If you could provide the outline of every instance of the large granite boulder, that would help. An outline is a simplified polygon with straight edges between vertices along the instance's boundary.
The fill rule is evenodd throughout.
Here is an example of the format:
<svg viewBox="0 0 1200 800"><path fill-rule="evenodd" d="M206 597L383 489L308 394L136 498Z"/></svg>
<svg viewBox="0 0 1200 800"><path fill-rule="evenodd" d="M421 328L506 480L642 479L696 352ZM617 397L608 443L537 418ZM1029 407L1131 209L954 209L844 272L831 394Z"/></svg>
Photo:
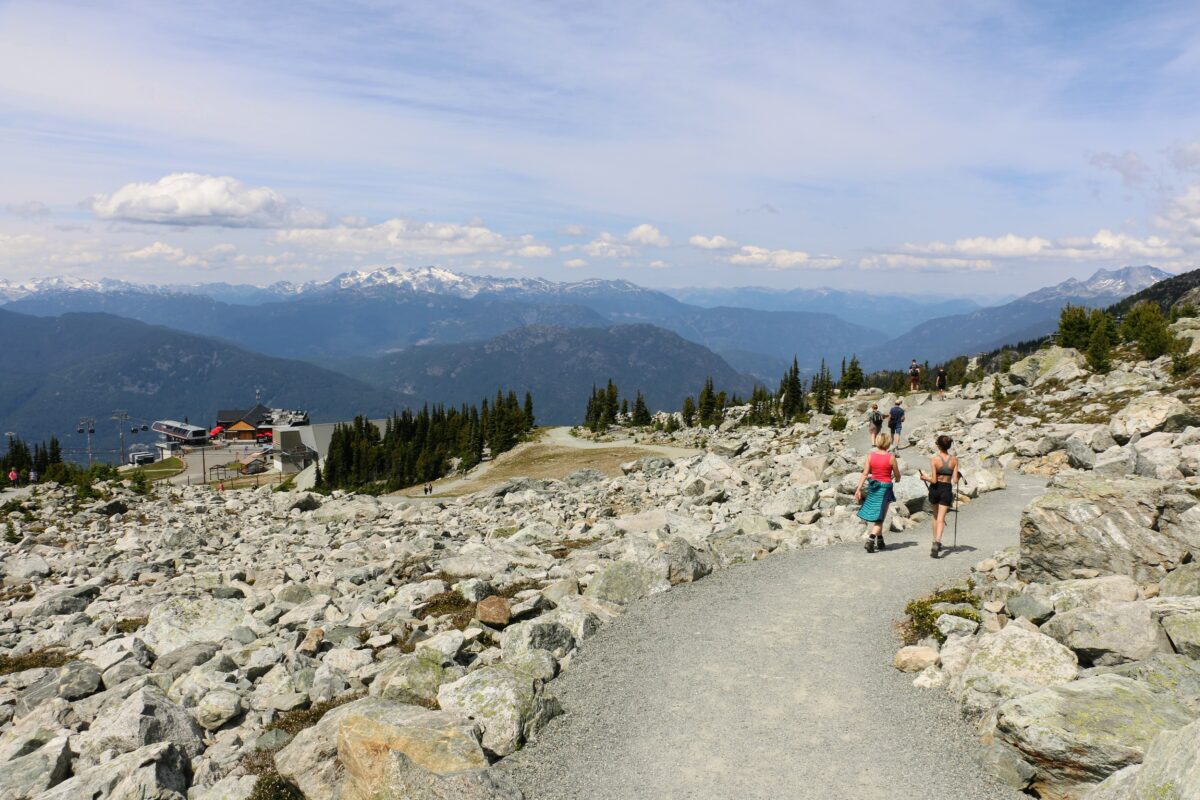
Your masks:
<svg viewBox="0 0 1200 800"><path fill-rule="evenodd" d="M1168 396L1151 395L1136 397L1114 415L1110 423L1110 431L1117 442L1123 444L1136 435L1145 435L1161 429L1170 417L1188 412L1187 406L1177 398Z"/></svg>
<svg viewBox="0 0 1200 800"><path fill-rule="evenodd" d="M408 800L412 798L479 800L520 797L504 791L486 770L489 761L480 747L475 727L449 713L398 704L386 713L348 713L339 720L336 738L337 762L344 775L339 796L342 800Z"/></svg>
<svg viewBox="0 0 1200 800"><path fill-rule="evenodd" d="M1087 567L1103 574L1126 575L1141 583L1155 582L1189 557L1200 553L1200 506L1195 498L1166 482L1139 478L1111 478L1091 473L1075 473L1057 476L1044 494L1030 503L1022 515L1019 575L1026 581L1048 581L1073 578L1076 570Z"/></svg>
<svg viewBox="0 0 1200 800"><path fill-rule="evenodd" d="M1153 690L1146 684L1116 675L1100 675L1052 687L1009 700L996 709L994 736L1019 751L1036 773L1032 787L1043 800L1074 800L1116 771L1141 761L1155 736L1161 732L1180 728L1192 721L1193 712L1173 698Z"/></svg>
<svg viewBox="0 0 1200 800"><path fill-rule="evenodd" d="M216 599L208 597L191 598L176 596L154 606L150 612L147 624L140 633L140 637L157 655L164 655L189 645L207 642L219 642L229 637L233 630L244 623L246 614L240 601Z"/></svg>
<svg viewBox="0 0 1200 800"><path fill-rule="evenodd" d="M999 631L979 637L964 668L956 680L958 698L967 714L981 715L1005 700L1035 691L1042 687L1074 680L1078 673L1078 664L1073 653L1050 637L1017 624L1010 624ZM943 656L943 666L948 664Z"/></svg>
<svg viewBox="0 0 1200 800"><path fill-rule="evenodd" d="M388 661L369 687L371 695L393 700L410 702L416 700L431 702L436 700L438 691L442 685L456 680L464 675L463 667L446 663L439 653L425 649L412 654L404 654Z"/></svg>
<svg viewBox="0 0 1200 800"><path fill-rule="evenodd" d="M1181 596L1200 596L1200 561L1194 561L1176 568L1160 581L1159 588L1159 594L1164 597Z"/></svg>
<svg viewBox="0 0 1200 800"><path fill-rule="evenodd" d="M1038 351L1012 364L1008 374L1013 382L1022 385L1037 385L1053 380L1068 382L1087 374L1085 368L1085 359L1077 349L1052 346Z"/></svg>
<svg viewBox="0 0 1200 800"><path fill-rule="evenodd" d="M108 800L184 800L188 792L188 758L178 747L168 742L159 742L118 756L99 765L81 771L38 796L37 800Z"/></svg>
<svg viewBox="0 0 1200 800"><path fill-rule="evenodd" d="M442 686L438 692L438 702L441 708L473 721L482 729L482 746L489 752L500 758L513 753L551 719L561 713L561 707L555 698L545 695L541 690L541 682L528 674L501 665L477 670L454 682Z"/></svg>
<svg viewBox="0 0 1200 800"><path fill-rule="evenodd" d="M586 594L601 600L626 606L639 598L669 590L671 584L652 568L630 561L620 561L612 564L597 574L589 585Z"/></svg>
<svg viewBox="0 0 1200 800"><path fill-rule="evenodd" d="M1133 765L1113 774L1088 795L1088 800L1187 800L1200 797L1200 722L1194 722L1181 728L1161 733L1153 740L1140 765Z"/></svg>
<svg viewBox="0 0 1200 800"><path fill-rule="evenodd" d="M1200 612L1189 613L1169 616L1162 620L1162 626L1176 652L1194 659L1200 659Z"/></svg>
<svg viewBox="0 0 1200 800"><path fill-rule="evenodd" d="M1057 615L1044 624L1040 630L1074 651L1082 666L1103 666L1147 659L1162 648L1159 629L1148 606L1144 603L1130 602L1097 607L1078 607Z"/></svg>
<svg viewBox="0 0 1200 800"><path fill-rule="evenodd" d="M205 750L200 728L185 710L171 701L155 686L147 686L135 692L123 701L103 709L86 732L79 735L75 744L82 763L97 764L118 755L134 751L158 742L172 742L187 759L193 758Z"/></svg>

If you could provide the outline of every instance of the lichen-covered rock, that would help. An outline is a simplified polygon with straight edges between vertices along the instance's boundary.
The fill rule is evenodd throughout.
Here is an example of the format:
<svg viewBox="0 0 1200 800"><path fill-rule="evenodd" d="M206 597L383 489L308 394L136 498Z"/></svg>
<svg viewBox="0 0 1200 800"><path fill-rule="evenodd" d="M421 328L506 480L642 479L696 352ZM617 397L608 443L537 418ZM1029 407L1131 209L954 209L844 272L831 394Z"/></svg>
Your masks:
<svg viewBox="0 0 1200 800"><path fill-rule="evenodd" d="M588 588L586 594L597 599L622 605L627 605L642 597L668 590L671 584L662 578L657 572L643 565L630 561L619 561L609 566L595 576Z"/></svg>
<svg viewBox="0 0 1200 800"><path fill-rule="evenodd" d="M38 735L23 736L17 748L11 748L0 757L0 800L27 800L40 794L61 782L70 776L73 754L69 746L67 731L61 730L57 732L38 731Z"/></svg>
<svg viewBox="0 0 1200 800"><path fill-rule="evenodd" d="M1200 596L1200 561L1194 561L1178 567L1165 576L1159 583L1159 595L1164 597L1179 596Z"/></svg>
<svg viewBox="0 0 1200 800"><path fill-rule="evenodd" d="M1181 728L1160 733L1150 745L1140 766L1127 768L1109 777L1088 796L1088 800L1187 800L1200 797L1200 722L1194 722Z"/></svg>
<svg viewBox="0 0 1200 800"><path fill-rule="evenodd" d="M1060 614L1077 608L1094 607L1116 603L1132 602L1142 598L1142 593L1137 582L1125 575L1109 575L1095 578L1063 580L1050 585L1050 590L1055 612Z"/></svg>
<svg viewBox="0 0 1200 800"><path fill-rule="evenodd" d="M1079 674L1076 656L1067 648L1050 637L1012 623L998 632L984 635L979 638L963 673L963 682L981 673L993 673L1023 681L1034 686L1049 686L1073 680Z"/></svg>
<svg viewBox="0 0 1200 800"><path fill-rule="evenodd" d="M401 655L389 661L371 684L370 694L391 700L406 701L416 699L428 702L436 700L439 687L458 679L464 674L463 668L456 665L448 665L439 653L426 650L417 653Z"/></svg>
<svg viewBox="0 0 1200 800"><path fill-rule="evenodd" d="M1162 620L1162 625L1175 651L1192 659L1200 659L1200 611L1190 613L1170 616Z"/></svg>
<svg viewBox="0 0 1200 800"><path fill-rule="evenodd" d="M1147 659L1162 648L1158 628L1148 606L1140 602L1129 602L1097 607L1078 607L1057 615L1042 626L1042 631L1073 650L1083 666L1103 666Z"/></svg>
<svg viewBox="0 0 1200 800"><path fill-rule="evenodd" d="M1200 716L1200 662L1187 657L1173 653L1159 653L1144 661L1128 663L1114 667L1103 667L1090 669L1087 674L1117 674L1144 682L1156 690L1172 696Z"/></svg>
<svg viewBox="0 0 1200 800"><path fill-rule="evenodd" d="M534 649L546 650L557 658L564 656L575 644L575 639L570 630L558 621L537 619L510 626L504 631L502 647L505 658Z"/></svg>
<svg viewBox="0 0 1200 800"><path fill-rule="evenodd" d="M1047 688L1007 701L996 710L995 737L1019 751L1036 773L1031 787L1047 800L1066 800L1080 797L1093 786L1118 770L1141 761L1152 740L1161 732L1181 728L1194 719L1187 707L1139 682L1115 675L1101 675Z"/></svg>
<svg viewBox="0 0 1200 800"><path fill-rule="evenodd" d="M241 602L234 600L220 600L209 597L192 598L174 597L154 606L150 613L148 621L140 636L156 654L165 655L185 646L203 642L218 642L228 637L234 629L243 624L246 617Z"/></svg>
<svg viewBox="0 0 1200 800"><path fill-rule="evenodd" d="M515 751L562 710L556 699L541 692L541 682L527 674L500 665L475 671L457 681L442 686L438 693L438 702L443 709L456 713L478 724L482 730L482 746L490 752L502 757Z"/></svg>

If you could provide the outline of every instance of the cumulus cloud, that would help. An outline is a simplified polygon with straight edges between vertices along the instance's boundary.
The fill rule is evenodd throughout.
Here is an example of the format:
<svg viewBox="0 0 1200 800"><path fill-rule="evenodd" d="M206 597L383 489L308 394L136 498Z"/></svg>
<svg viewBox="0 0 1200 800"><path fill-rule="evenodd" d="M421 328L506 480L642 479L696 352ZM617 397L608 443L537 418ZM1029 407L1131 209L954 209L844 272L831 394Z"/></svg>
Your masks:
<svg viewBox="0 0 1200 800"><path fill-rule="evenodd" d="M580 258L573 258L575 259L570 259L564 262L563 266L568 268L575 269L585 267L589 263L585 260Z"/></svg>
<svg viewBox="0 0 1200 800"><path fill-rule="evenodd" d="M921 244L908 243L903 246L904 250L915 253L939 255L961 255L981 257L1007 258L1036 256L1052 246L1049 240L1037 236L1025 237L1010 234L1000 237L991 237L983 236L959 239L949 243L937 241Z"/></svg>
<svg viewBox="0 0 1200 800"><path fill-rule="evenodd" d="M208 267L208 262L200 257L189 255L181 248L158 241L134 250L125 252L122 256L124 260L134 262L161 263L165 262L182 267Z"/></svg>
<svg viewBox="0 0 1200 800"><path fill-rule="evenodd" d="M203 175L195 173L172 173L154 182L129 183L110 194L95 194L87 204L98 219L148 223L197 226L202 225L249 228L321 227L329 221L324 213L298 205L270 187L248 187L232 177Z"/></svg>
<svg viewBox="0 0 1200 800"><path fill-rule="evenodd" d="M5 210L8 214L24 218L33 218L50 215L49 209L44 203L37 201L27 201L22 203L8 204L5 206Z"/></svg>
<svg viewBox="0 0 1200 800"><path fill-rule="evenodd" d="M1102 152L1092 154L1089 158L1089 163L1095 167L1116 172L1121 178L1123 185L1129 188L1137 188L1146 183L1152 173L1150 166L1135 152L1130 151L1119 154Z"/></svg>
<svg viewBox="0 0 1200 800"><path fill-rule="evenodd" d="M494 231L477 221L464 224L416 221L394 218L378 224L361 227L340 225L327 228L301 228L278 231L271 239L274 243L320 251L377 255L439 257L463 256L490 253L522 254L538 257L550 256L550 249L527 236L509 237Z"/></svg>
<svg viewBox="0 0 1200 800"><path fill-rule="evenodd" d="M689 238L689 243L693 246L704 249L711 250L715 250L732 249L738 246L737 242L720 235L716 235L709 237L701 235L694 235Z"/></svg>
<svg viewBox="0 0 1200 800"><path fill-rule="evenodd" d="M1154 220L1159 226L1189 237L1200 237L1200 184L1191 184L1179 194L1173 197L1167 202L1165 210Z"/></svg>
<svg viewBox="0 0 1200 800"><path fill-rule="evenodd" d="M651 269L655 269L655 270L668 268L668 263L662 260L653 260L647 265Z"/></svg>
<svg viewBox="0 0 1200 800"><path fill-rule="evenodd" d="M632 244L637 244L661 247L667 247L670 243L669 238L662 234L660 230L651 224L643 223L630 230L626 236L626 241Z"/></svg>
<svg viewBox="0 0 1200 800"><path fill-rule="evenodd" d="M727 257L730 264L748 266L771 271L778 271L794 269L830 269L841 265L841 259L832 256L820 255L815 256L803 251L782 249L775 250L751 245L744 245L738 252Z"/></svg>

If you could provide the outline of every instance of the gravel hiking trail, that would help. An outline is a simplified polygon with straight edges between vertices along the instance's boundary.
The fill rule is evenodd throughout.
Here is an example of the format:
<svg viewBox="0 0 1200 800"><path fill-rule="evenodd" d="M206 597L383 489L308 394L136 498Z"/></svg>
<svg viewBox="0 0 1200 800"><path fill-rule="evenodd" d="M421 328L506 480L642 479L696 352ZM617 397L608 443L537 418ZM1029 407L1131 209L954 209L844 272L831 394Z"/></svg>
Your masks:
<svg viewBox="0 0 1200 800"><path fill-rule="evenodd" d="M675 798L805 800L1016 800L1025 796L997 782L975 761L978 747L974 733L944 690L919 690L891 665L899 643L894 627L907 601L967 572L971 564L1017 541L1020 511L1045 488L1043 479L1009 474L1008 487L962 506L957 548L929 558L929 524L887 537L887 551L868 555L859 542L775 555L762 561L717 572L700 581L642 601L584 645L565 674L550 685L567 712L541 732L537 741L499 764L530 800ZM957 410L955 403L908 412L911 424Z"/></svg>

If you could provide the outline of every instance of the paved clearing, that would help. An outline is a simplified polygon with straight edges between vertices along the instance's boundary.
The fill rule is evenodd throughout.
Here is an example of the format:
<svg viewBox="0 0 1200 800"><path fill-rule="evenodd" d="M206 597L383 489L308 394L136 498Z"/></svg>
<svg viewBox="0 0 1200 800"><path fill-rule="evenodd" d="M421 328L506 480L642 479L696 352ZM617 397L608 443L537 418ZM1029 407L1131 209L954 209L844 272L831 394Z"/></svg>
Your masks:
<svg viewBox="0 0 1200 800"><path fill-rule="evenodd" d="M1042 491L1042 480L1010 474L1009 487L964 506L959 526L959 547L936 561L928 557L929 527L888 537L889 550L869 556L857 543L779 555L717 573L701 581L640 602L582 647L567 673L550 687L562 700L567 713L550 724L535 743L500 764L531 800L582 798L812 799L1003 800L1025 796L992 781L975 762L976 739L949 696L938 690L918 690L890 665L898 644L893 626L907 601L943 581L964 575L970 564L1015 541L1021 509Z"/></svg>

